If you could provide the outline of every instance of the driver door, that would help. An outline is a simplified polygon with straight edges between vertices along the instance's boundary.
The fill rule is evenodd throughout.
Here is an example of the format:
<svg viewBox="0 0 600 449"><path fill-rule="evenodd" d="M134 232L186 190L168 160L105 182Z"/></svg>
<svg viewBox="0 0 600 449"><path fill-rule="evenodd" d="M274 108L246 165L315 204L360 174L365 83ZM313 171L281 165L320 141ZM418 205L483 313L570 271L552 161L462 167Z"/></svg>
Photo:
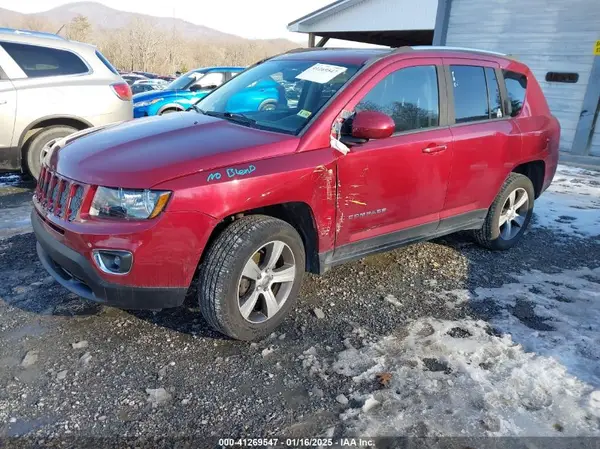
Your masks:
<svg viewBox="0 0 600 449"><path fill-rule="evenodd" d="M350 111L375 110L391 116L395 123L395 133L390 137L351 146L350 153L338 158L337 236L334 258L340 260L353 258L378 250L385 250L404 242L415 240L435 232L444 203L452 159L452 136L446 123L446 101L440 101L440 94L446 92L441 58L424 58L416 61L402 61L386 67L366 84L345 108Z"/></svg>

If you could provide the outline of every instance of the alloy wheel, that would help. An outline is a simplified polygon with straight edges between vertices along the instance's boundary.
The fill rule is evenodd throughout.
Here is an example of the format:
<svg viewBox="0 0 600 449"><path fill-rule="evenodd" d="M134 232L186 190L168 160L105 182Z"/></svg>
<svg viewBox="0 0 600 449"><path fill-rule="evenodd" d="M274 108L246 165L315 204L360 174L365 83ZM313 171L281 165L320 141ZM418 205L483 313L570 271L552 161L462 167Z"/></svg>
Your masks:
<svg viewBox="0 0 600 449"><path fill-rule="evenodd" d="M244 319L252 323L261 323L276 315L289 297L296 277L296 267L293 252L286 243L276 240L261 246L249 259L246 263L238 283L238 305L240 312Z"/></svg>
<svg viewBox="0 0 600 449"><path fill-rule="evenodd" d="M510 193L503 206L499 221L500 238L504 240L511 240L520 232L525 223L529 209L529 197L527 191L522 188L518 188Z"/></svg>

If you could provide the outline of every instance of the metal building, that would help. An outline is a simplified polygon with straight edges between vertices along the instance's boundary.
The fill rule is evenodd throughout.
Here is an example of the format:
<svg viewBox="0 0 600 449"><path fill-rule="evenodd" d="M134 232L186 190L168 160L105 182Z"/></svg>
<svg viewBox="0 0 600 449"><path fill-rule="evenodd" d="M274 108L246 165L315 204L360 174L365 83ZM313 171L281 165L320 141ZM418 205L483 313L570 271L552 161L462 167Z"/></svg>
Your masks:
<svg viewBox="0 0 600 449"><path fill-rule="evenodd" d="M553 114L560 120L562 130L561 145L561 159L584 163L600 164L600 122L598 118L600 105L600 0L422 0L339 0L289 24L288 30L309 34L309 46L324 45L330 37L395 47L405 45L442 45L478 48L506 53L524 62L531 68L545 93Z"/></svg>

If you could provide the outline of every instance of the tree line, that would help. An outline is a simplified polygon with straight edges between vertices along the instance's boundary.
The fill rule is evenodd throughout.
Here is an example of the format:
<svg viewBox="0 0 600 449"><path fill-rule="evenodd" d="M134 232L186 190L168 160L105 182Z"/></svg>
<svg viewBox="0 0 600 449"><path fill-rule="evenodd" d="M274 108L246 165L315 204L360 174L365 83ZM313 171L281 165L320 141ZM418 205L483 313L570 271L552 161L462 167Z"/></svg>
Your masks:
<svg viewBox="0 0 600 449"><path fill-rule="evenodd" d="M295 47L292 42L281 40L256 40L234 39L228 40L191 38L186 38L178 33L176 29L166 31L155 26L151 21L135 17L127 26L117 29L94 28L86 16L78 15L61 28L54 23L37 17L27 17L18 23L0 23L1 26L56 33L59 28L60 34L72 40L94 44L117 69L129 71L144 71L167 75L179 71L183 73L194 68L206 66L223 65L245 66Z"/></svg>

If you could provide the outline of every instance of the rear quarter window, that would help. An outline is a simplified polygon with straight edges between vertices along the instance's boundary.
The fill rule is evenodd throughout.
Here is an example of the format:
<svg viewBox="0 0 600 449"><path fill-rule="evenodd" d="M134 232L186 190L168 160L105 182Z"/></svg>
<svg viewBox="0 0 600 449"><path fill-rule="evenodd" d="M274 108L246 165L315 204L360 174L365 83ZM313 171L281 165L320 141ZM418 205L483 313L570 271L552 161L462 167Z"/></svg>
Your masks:
<svg viewBox="0 0 600 449"><path fill-rule="evenodd" d="M527 86L527 78L523 74L511 71L503 70L503 74L508 95L511 107L511 116L514 117L518 116L522 110L525 98Z"/></svg>
<svg viewBox="0 0 600 449"><path fill-rule="evenodd" d="M78 56L73 53L68 51L45 47L15 43L2 42L2 46L5 50L27 76L33 78L67 75L72 75L88 73L89 69L85 63Z"/></svg>

